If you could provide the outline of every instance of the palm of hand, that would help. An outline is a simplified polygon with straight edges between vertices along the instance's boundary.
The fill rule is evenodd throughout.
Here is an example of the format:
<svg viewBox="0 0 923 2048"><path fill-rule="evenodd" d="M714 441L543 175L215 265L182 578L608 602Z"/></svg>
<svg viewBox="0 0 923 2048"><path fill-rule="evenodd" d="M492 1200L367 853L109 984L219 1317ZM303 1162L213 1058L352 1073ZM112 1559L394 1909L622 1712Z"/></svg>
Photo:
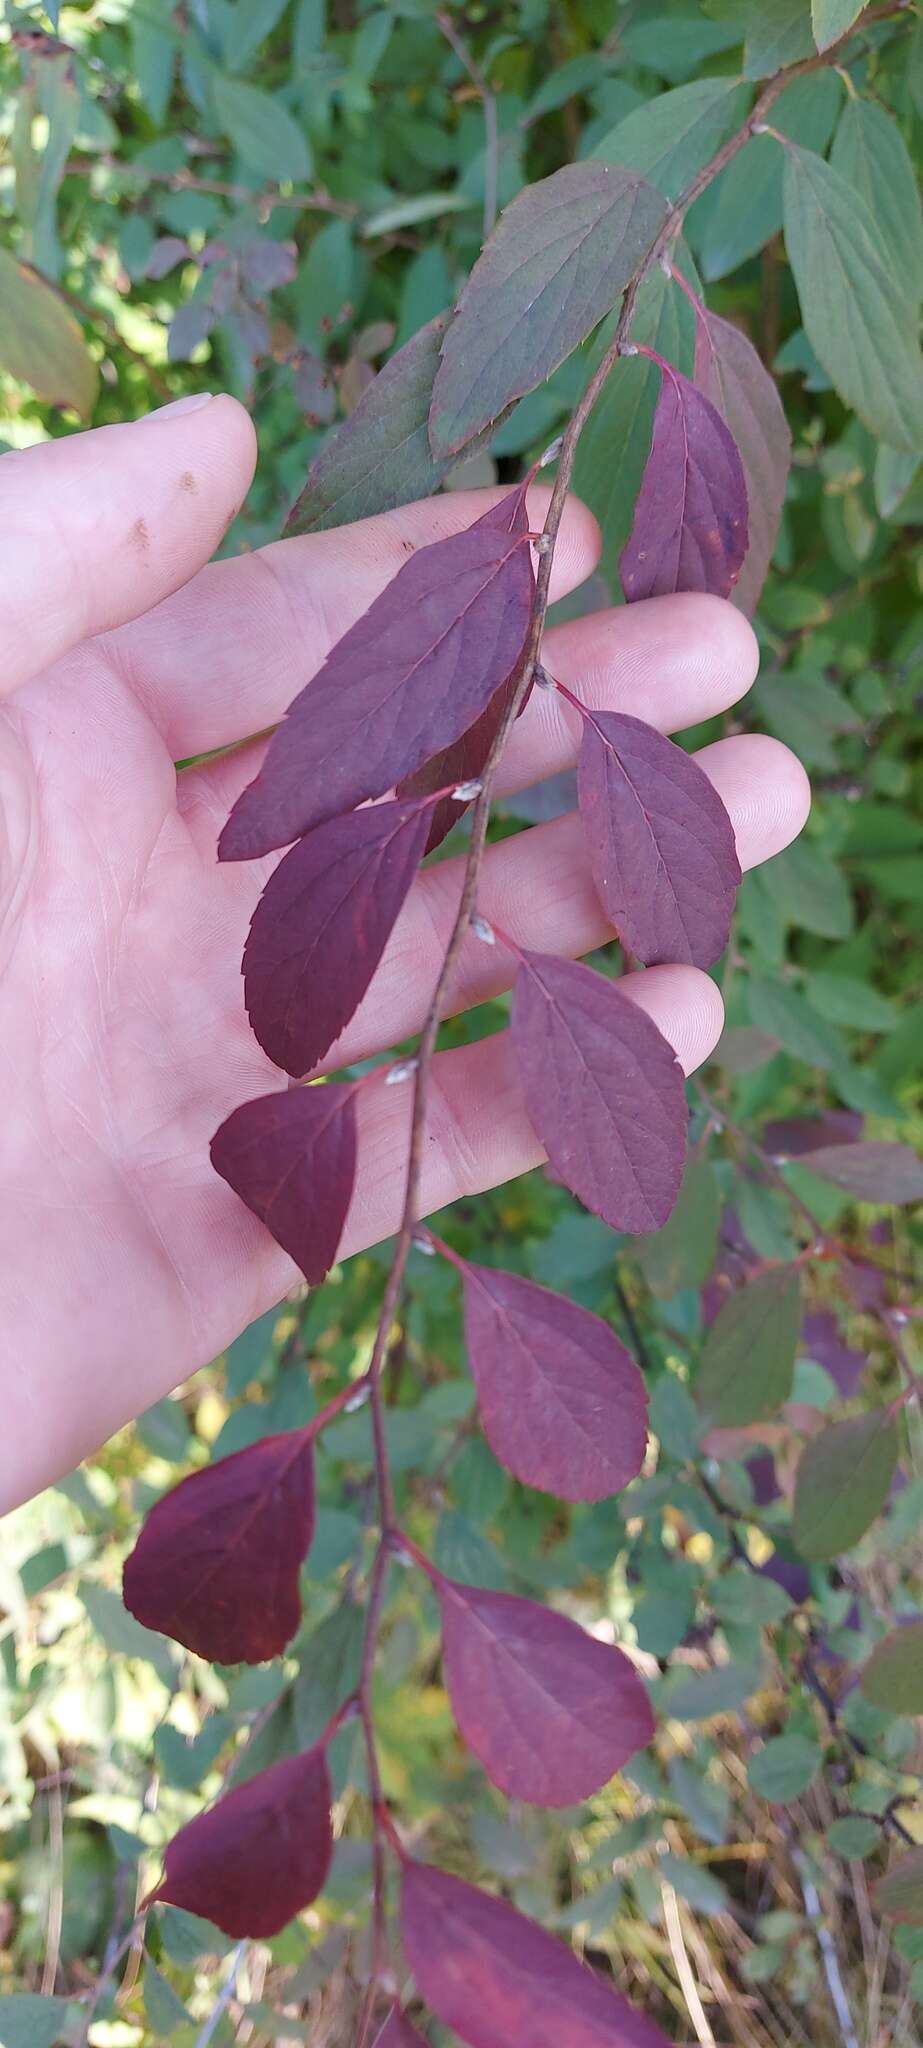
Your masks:
<svg viewBox="0 0 923 2048"><path fill-rule="evenodd" d="M110 430L3 462L29 465L41 518L61 481L80 491L86 541L71 537L71 573L64 599L43 609L34 568L19 618L13 682L31 674L0 711L0 1067L5 1083L0 1158L5 1254L0 1290L8 1422L0 1458L0 1505L26 1496L211 1357L297 1277L289 1262L210 1168L208 1140L233 1105L286 1082L257 1047L244 1014L239 962L250 916L271 863L219 868L214 843L229 806L259 764L255 744L176 776L173 759L230 743L269 724L415 543L468 522L481 506L461 497L207 569L155 610L147 610L206 560L252 465L251 429L237 406L215 399L194 419ZM738 615L710 600L674 599L622 613L555 630L554 667L593 700L652 717L668 731L735 700L753 679L752 638ZM539 1158L503 1038L437 1056L425 1190L427 1209L518 1172ZM577 956L606 937L575 818L563 818L494 849L485 868L481 899L522 943ZM446 863L419 880L373 986L329 1064L382 1050L413 1030L425 1008L460 885L458 864ZM803 822L806 789L799 766L774 742L754 737L721 742L702 756L731 809L745 866L782 847ZM401 1198L409 1092L371 1086L362 1095L359 1181L344 1245L352 1251L393 1229ZM689 968L657 968L638 978L638 993L689 1068L708 1055L721 1027L720 999L711 980ZM501 773L509 790L564 766L575 750L572 722L543 695L520 723ZM593 568L593 525L577 508L561 536L559 590L580 582ZM458 1008L503 986L504 963L475 944L461 964ZM136 622L95 640L82 637L138 614ZM89 502L85 450L94 443Z"/></svg>

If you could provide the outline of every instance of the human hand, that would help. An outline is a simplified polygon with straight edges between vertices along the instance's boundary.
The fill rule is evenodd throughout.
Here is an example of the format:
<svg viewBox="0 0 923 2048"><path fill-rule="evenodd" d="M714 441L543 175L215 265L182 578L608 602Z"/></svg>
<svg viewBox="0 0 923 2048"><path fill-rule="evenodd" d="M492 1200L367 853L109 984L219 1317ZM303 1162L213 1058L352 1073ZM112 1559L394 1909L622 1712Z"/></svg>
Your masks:
<svg viewBox="0 0 923 2048"><path fill-rule="evenodd" d="M273 861L218 866L216 834L262 757L259 740L176 776L173 761L229 745L269 727L414 547L472 522L486 494L461 493L203 568L250 484L254 434L244 410L226 396L1 458L0 712L0 1170L3 1435L0 1444L0 1509L7 1509L62 1474L114 1430L211 1358L297 1279L295 1268L209 1165L209 1138L238 1102L288 1083L263 1055L247 1024L239 962L249 919ZM600 614L548 631L545 661L592 706L628 710L673 733L737 702L756 675L756 642L742 615L715 598L681 595ZM435 1058L422 1200L425 1213L506 1180L540 1161L505 1034ZM591 881L578 817L569 815L491 848L482 867L479 906L522 946L579 957L610 936ZM325 1065L339 1066L388 1048L422 1023L461 885L461 861L448 861L419 876L367 997ZM751 734L719 741L698 755L729 809L745 869L780 851L802 827L809 801L804 770L780 742ZM352 1253L393 1232L401 1212L411 1091L372 1081L359 1094L360 1168L342 1251ZM721 995L707 975L687 966L660 966L630 978L626 991L651 1014L689 1072L709 1055L722 1029ZM574 762L578 718L554 693L536 692L511 737L496 784L507 795ZM551 596L561 596L592 573L598 544L592 516L572 502L557 548ZM508 985L508 954L471 942L461 959L453 1007L466 1008ZM536 487L529 501L539 524L548 496Z"/></svg>

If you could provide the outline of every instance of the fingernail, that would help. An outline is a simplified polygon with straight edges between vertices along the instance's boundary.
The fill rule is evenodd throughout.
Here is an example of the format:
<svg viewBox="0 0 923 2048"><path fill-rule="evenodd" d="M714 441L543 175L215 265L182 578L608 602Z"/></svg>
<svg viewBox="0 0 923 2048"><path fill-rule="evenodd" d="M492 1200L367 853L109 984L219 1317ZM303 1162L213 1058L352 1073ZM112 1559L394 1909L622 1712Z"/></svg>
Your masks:
<svg viewBox="0 0 923 2048"><path fill-rule="evenodd" d="M205 407L211 400L214 394L210 392L192 394L170 403L146 415L141 423L162 420L169 416L175 417L181 414L187 414Z"/></svg>

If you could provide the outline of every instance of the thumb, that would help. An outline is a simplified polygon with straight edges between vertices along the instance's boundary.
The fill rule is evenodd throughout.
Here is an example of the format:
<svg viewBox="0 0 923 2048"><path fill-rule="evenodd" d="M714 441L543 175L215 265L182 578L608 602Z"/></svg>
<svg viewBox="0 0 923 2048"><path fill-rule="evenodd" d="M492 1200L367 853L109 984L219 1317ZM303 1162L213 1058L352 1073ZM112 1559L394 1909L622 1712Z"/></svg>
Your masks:
<svg viewBox="0 0 923 2048"><path fill-rule="evenodd" d="M256 450L253 426L243 407L227 395L197 394L132 423L102 428L0 456L0 696L11 691L80 641L137 617L188 580L209 558L245 496L253 474Z"/></svg>

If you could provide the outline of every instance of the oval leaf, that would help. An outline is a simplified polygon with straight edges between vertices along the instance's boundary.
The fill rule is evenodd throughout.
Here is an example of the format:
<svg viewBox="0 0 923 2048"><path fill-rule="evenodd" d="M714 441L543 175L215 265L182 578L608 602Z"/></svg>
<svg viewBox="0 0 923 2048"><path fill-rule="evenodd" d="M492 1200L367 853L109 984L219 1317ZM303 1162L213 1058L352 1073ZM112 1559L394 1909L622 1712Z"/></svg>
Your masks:
<svg viewBox="0 0 923 2048"><path fill-rule="evenodd" d="M903 280L893 273L883 253L876 224L859 192L817 154L790 142L785 146L784 199L786 249L797 287L808 340L841 397L878 438L894 448L918 451L923 447L923 368L918 341L916 311L908 299Z"/></svg>
<svg viewBox="0 0 923 2048"><path fill-rule="evenodd" d="M529 1116L556 1172L574 1194L614 1229L640 1233L660 1228L673 1208L683 1174L687 1121L683 1075L672 1049L648 1016L615 985L584 965L530 952L524 956L515 984L511 1022Z"/></svg>
<svg viewBox="0 0 923 2048"><path fill-rule="evenodd" d="M496 1458L522 1482L570 1501L596 1501L621 1490L641 1469L647 1443L647 1395L642 1375L625 1347L600 1317L521 1277L495 1269L466 1264L464 1271L465 1339L485 1434Z"/></svg>
<svg viewBox="0 0 923 2048"><path fill-rule="evenodd" d="M441 345L450 317L442 313L420 330L384 365L353 411L313 460L303 489L283 529L286 537L337 527L434 494L453 458L437 461L429 447L428 416Z"/></svg>
<svg viewBox="0 0 923 2048"><path fill-rule="evenodd" d="M696 386L665 362L655 413L651 446L636 506L631 534L619 560L622 583L627 602L679 591L701 591L727 597L737 580L748 548L747 489L741 457L732 434L711 401Z"/></svg>
<svg viewBox="0 0 923 2048"><path fill-rule="evenodd" d="M791 454L791 433L775 382L742 329L700 305L697 316L695 381L728 425L742 460L748 505L748 539L742 567L731 593L734 603L749 614L754 611L771 562L786 493Z"/></svg>
<svg viewBox="0 0 923 2048"><path fill-rule="evenodd" d="M430 825L431 807L417 802L389 802L326 821L292 848L272 874L254 914L243 957L246 1007L258 1042L277 1065L296 1077L308 1073L335 1042L356 1010L371 981L424 852Z"/></svg>
<svg viewBox="0 0 923 2048"><path fill-rule="evenodd" d="M430 416L430 443L437 458L458 451L509 404L545 381L614 305L656 236L667 212L663 198L633 172L590 161L570 165L520 192L504 212L466 284L444 342Z"/></svg>
<svg viewBox="0 0 923 2048"><path fill-rule="evenodd" d="M29 385L40 398L51 404L71 407L86 418L92 412L98 385L97 365L89 353L79 324L47 282L0 247L0 364L11 376Z"/></svg>
<svg viewBox="0 0 923 2048"><path fill-rule="evenodd" d="M397 785L400 797L424 796L451 785L479 779L485 767L511 699L519 683L515 671L499 689L477 721L458 741L432 758L424 767ZM444 798L434 807L425 851L429 853L440 844L462 816L467 806L450 796ZM520 716L531 693L531 684L520 710Z"/></svg>
<svg viewBox="0 0 923 2048"><path fill-rule="evenodd" d="M872 1703L893 1714L923 1715L923 1620L914 1620L894 1629L876 1646L863 1669L860 1678L861 1691Z"/></svg>
<svg viewBox="0 0 923 2048"><path fill-rule="evenodd" d="M221 1126L210 1144L213 1166L292 1257L310 1284L319 1285L335 1260L352 1193L356 1166L355 1087L347 1084L325 1084L262 1097L239 1106Z"/></svg>
<svg viewBox="0 0 923 2048"><path fill-rule="evenodd" d="M331 1789L325 1753L319 1746L304 1754L278 1763L230 1791L181 1830L168 1845L164 1857L164 1877L148 1899L168 1903L205 1918L233 1938L268 1938L276 1934L320 1892L326 1879L332 1854Z"/></svg>
<svg viewBox="0 0 923 2048"><path fill-rule="evenodd" d="M690 756L641 720L622 714L592 712L585 716L578 765L578 799L589 847L593 877L604 908L623 943L646 964L665 961L688 962L704 968L712 964L726 948L741 871L731 821L711 781Z"/></svg>
<svg viewBox="0 0 923 2048"><path fill-rule="evenodd" d="M570 1806L596 1791L654 1735L653 1716L644 1686L629 1659L619 1650L594 1638L570 1619L530 1601L461 1584L440 1577L435 1581L442 1614L445 1683L460 1732L495 1784L510 1797L549 1807Z"/></svg>
<svg viewBox="0 0 923 2048"><path fill-rule="evenodd" d="M249 859L285 844L327 819L385 792L469 729L515 666L525 642L534 586L523 485L469 528L418 550L357 623L339 641L316 676L296 698L270 743L262 770L238 800L218 843L221 859Z"/></svg>
<svg viewBox="0 0 923 2048"><path fill-rule="evenodd" d="M809 1443L801 1457L796 1477L793 1514L793 1537L800 1554L811 1561L825 1562L854 1547L886 1503L897 1462L899 1444L896 1427L881 1410L824 1427Z"/></svg>
<svg viewBox="0 0 923 2048"><path fill-rule="evenodd" d="M923 1925L923 1846L919 1846L898 1860L874 1885L873 1894L877 1907L896 1921L911 1925Z"/></svg>
<svg viewBox="0 0 923 2048"><path fill-rule="evenodd" d="M694 1388L697 1403L709 1426L737 1427L759 1421L775 1413L791 1395L800 1327L800 1276L797 1267L786 1266L763 1273L730 1295L709 1327Z"/></svg>
<svg viewBox="0 0 923 2048"><path fill-rule="evenodd" d="M923 1200L923 1163L911 1147L895 1142L841 1142L805 1151L800 1156L799 1163L815 1174L865 1201L876 1203L903 1204Z"/></svg>
<svg viewBox="0 0 923 2048"><path fill-rule="evenodd" d="M269 1436L187 1478L154 1506L124 1567L123 1592L126 1607L139 1620L213 1662L254 1663L279 1655L296 1631L302 1616L298 1577L314 1531L314 1465L311 1432L304 1430Z"/></svg>
<svg viewBox="0 0 923 2048"><path fill-rule="evenodd" d="M472 2048L579 2048L668 2048L663 2034L617 1992L590 1972L570 1951L510 1905L436 1868L407 1860L402 1875L401 1926L403 1948L421 1994L440 2020Z"/></svg>

